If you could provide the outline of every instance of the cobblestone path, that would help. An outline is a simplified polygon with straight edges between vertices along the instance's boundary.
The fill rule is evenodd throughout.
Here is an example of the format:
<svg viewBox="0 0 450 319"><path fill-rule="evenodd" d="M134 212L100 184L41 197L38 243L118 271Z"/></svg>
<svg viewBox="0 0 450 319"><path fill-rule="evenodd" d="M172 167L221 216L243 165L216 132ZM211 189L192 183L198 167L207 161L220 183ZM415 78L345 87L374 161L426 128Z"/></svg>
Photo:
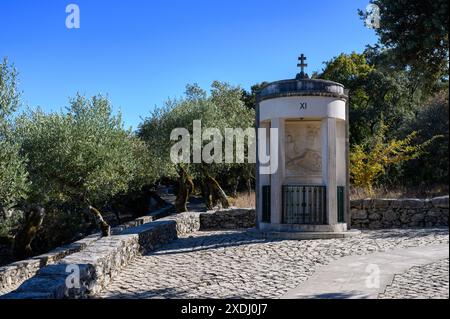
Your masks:
<svg viewBox="0 0 450 319"><path fill-rule="evenodd" d="M356 237L344 239L314 240L270 240L251 237L246 231L224 231L198 232L179 239L155 251L137 258L97 297L102 298L278 298L284 295L288 290L296 287L312 275L317 267L346 256L363 255L399 248L415 247L449 243L448 229L421 229L417 230L394 230L366 231ZM412 270L406 274L397 277L392 285L383 297L396 296L402 282L408 281L405 276L417 276L417 270ZM448 296L448 262L436 266L442 276L447 273L446 287ZM434 297L446 297L441 292L446 279L435 281L440 287L435 290ZM433 276L434 266L426 266L424 271L419 271L420 275Z"/></svg>
<svg viewBox="0 0 450 319"><path fill-rule="evenodd" d="M446 259L441 261L424 266L411 268L409 271L395 276L392 284L387 287L385 292L378 297L381 299L449 299L449 260Z"/></svg>

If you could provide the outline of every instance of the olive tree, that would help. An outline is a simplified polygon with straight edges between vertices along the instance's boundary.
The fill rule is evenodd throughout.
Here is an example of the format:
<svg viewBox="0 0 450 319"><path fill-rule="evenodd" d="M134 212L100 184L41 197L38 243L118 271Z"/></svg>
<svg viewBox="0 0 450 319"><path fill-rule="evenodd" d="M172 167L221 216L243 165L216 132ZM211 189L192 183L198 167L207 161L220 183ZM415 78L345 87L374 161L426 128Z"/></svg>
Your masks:
<svg viewBox="0 0 450 319"><path fill-rule="evenodd" d="M0 66L0 205L6 208L14 205L22 198L26 197L28 186L27 177L27 173L25 169L25 159L19 155L19 146L14 140L11 135L11 120L12 114L18 109L20 95L17 89L17 73L14 68L10 67L5 59Z"/></svg>
<svg viewBox="0 0 450 319"><path fill-rule="evenodd" d="M120 114L114 116L110 102L106 97L96 96L90 99L78 95L71 100L66 112L55 112L47 114L41 110L29 111L18 118L16 124L15 136L20 141L21 151L28 159L27 166L32 184L30 197L34 202L38 202L48 205L65 205L69 203L76 209L89 207L102 225L102 217L93 206L101 206L111 198L117 194L126 192L132 188L138 188L153 181L154 170L149 159L147 146L130 131L124 129ZM107 235L106 229L102 232Z"/></svg>
<svg viewBox="0 0 450 319"><path fill-rule="evenodd" d="M189 163L174 165L171 160L170 153L172 146L177 142L170 139L173 130L177 128L187 129L192 138L194 131L194 121L201 120L202 134L208 128L217 129L223 137L227 128L240 128L244 130L250 127L254 127L255 114L253 109L247 108L243 101L243 92L241 88L217 81L212 84L210 95L197 85L188 85L186 90L185 97L181 99L167 101L163 107L155 109L150 116L140 125L139 134L147 143L158 158L160 162L161 175L171 177L179 176L179 188L177 196L177 211L186 211L186 201L193 188L192 180L196 181L199 185L209 209L219 201L225 208L229 205L228 201L219 181L236 179L240 176L251 180L254 165L246 163L224 163L223 149L224 139L220 142L222 146L222 153L215 155L220 159L212 163L196 162L193 157L194 147L190 147ZM212 141L205 138L202 142L202 147Z"/></svg>
<svg viewBox="0 0 450 319"><path fill-rule="evenodd" d="M21 218L20 214L9 210L22 200L26 198L29 186L27 172L25 166L25 158L20 155L19 151L20 145L14 141L11 133L12 129L12 116L19 106L20 100L20 95L17 89L17 72L5 59L0 65L0 237L11 235L11 230L15 229L20 222Z"/></svg>

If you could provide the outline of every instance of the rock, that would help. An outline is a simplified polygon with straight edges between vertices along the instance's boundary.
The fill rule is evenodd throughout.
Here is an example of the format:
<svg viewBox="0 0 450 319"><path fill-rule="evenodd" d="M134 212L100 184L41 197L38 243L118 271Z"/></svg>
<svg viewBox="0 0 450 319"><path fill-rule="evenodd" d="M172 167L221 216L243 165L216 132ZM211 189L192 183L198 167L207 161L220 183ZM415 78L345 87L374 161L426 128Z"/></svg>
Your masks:
<svg viewBox="0 0 450 319"><path fill-rule="evenodd" d="M390 208L393 209L397 209L401 208L401 201L397 199L393 201L392 202Z"/></svg>
<svg viewBox="0 0 450 319"><path fill-rule="evenodd" d="M375 212L374 213L370 213L368 217L370 219L368 220L374 221L379 220L381 219L381 215L379 213Z"/></svg>
<svg viewBox="0 0 450 319"><path fill-rule="evenodd" d="M425 223L423 222L410 222L408 225L409 228L422 227L426 226L425 225Z"/></svg>
<svg viewBox="0 0 450 319"><path fill-rule="evenodd" d="M392 210L388 210L383 213L383 220L388 222L392 222L398 219L400 214Z"/></svg>
<svg viewBox="0 0 450 319"><path fill-rule="evenodd" d="M410 222L411 218L411 214L406 211L402 211L404 212L401 212L400 217L400 221L404 224L408 224Z"/></svg>
<svg viewBox="0 0 450 319"><path fill-rule="evenodd" d="M373 221L375 222L371 222L369 225L369 229L382 229L383 227L382 223L378 221Z"/></svg>
<svg viewBox="0 0 450 319"><path fill-rule="evenodd" d="M361 220L367 219L368 217L367 211L365 210L351 210L352 219Z"/></svg>
<svg viewBox="0 0 450 319"><path fill-rule="evenodd" d="M436 218L440 217L444 215L443 211L442 211L438 209L433 209L429 211L428 211L427 215L431 217L436 217Z"/></svg>
<svg viewBox="0 0 450 319"><path fill-rule="evenodd" d="M429 227L430 227L436 224L438 220L438 218L433 216L427 215L425 217L426 226ZM428 225L431 224L431 226Z"/></svg>
<svg viewBox="0 0 450 319"><path fill-rule="evenodd" d="M449 208L449 196L445 196L441 197L433 198L431 201L433 206L439 208Z"/></svg>
<svg viewBox="0 0 450 319"><path fill-rule="evenodd" d="M397 200L389 199L373 199L372 203L374 208L385 208L390 207L392 203L396 201Z"/></svg>
<svg viewBox="0 0 450 319"><path fill-rule="evenodd" d="M350 203L350 208L353 209L361 209L363 205L363 200L351 200Z"/></svg>
<svg viewBox="0 0 450 319"><path fill-rule="evenodd" d="M401 201L403 209L404 208L420 208L424 207L425 203L424 200L416 199L402 199Z"/></svg>
<svg viewBox="0 0 450 319"><path fill-rule="evenodd" d="M422 213L417 213L413 215L412 214L411 221L411 222L415 223L419 222L423 222L425 217L426 216Z"/></svg>
<svg viewBox="0 0 450 319"><path fill-rule="evenodd" d="M373 200L371 199L364 199L362 202L362 208L365 209L372 209L373 207Z"/></svg>

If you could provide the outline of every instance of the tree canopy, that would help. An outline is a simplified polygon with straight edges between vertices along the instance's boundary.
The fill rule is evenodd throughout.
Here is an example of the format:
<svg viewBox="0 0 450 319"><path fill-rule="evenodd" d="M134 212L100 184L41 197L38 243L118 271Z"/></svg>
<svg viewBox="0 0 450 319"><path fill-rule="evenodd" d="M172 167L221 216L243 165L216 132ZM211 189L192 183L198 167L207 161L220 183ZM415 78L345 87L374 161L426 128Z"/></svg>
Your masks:
<svg viewBox="0 0 450 319"><path fill-rule="evenodd" d="M3 208L8 208L15 205L21 200L27 197L27 193L29 188L28 174L25 166L26 158L19 155L20 145L11 137L12 127L12 116L19 105L19 101L20 95L17 88L17 73L14 67L10 66L5 59L0 66L0 211Z"/></svg>
<svg viewBox="0 0 450 319"><path fill-rule="evenodd" d="M444 78L448 81L449 44L448 39L449 8L447 0L371 0L370 3L378 5L380 14L380 27L375 29L379 39L378 46L381 50L383 59L390 65L401 70L411 70L412 74L420 78L424 87L429 88L435 86L438 80ZM365 19L367 14L360 11L361 16Z"/></svg>
<svg viewBox="0 0 450 319"><path fill-rule="evenodd" d="M111 106L108 100L101 96L94 96L91 100L79 95L72 99L66 113L58 112L46 114L40 110L32 111L19 117L16 122L15 136L21 146L21 151L28 159L28 170L32 184L31 194L35 200L43 202L64 202L70 200L80 202L87 201L101 203L119 193L127 192L131 186L141 186L145 182L152 182L154 170L151 163L146 156L147 150L145 144L133 135L131 131L124 130L120 115L113 115Z"/></svg>

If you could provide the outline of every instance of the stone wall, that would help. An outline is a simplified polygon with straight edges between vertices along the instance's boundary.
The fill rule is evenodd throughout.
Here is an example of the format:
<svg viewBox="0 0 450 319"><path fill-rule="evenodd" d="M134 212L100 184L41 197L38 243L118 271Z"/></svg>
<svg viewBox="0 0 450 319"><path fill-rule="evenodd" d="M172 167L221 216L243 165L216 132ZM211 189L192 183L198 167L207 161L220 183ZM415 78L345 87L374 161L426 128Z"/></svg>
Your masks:
<svg viewBox="0 0 450 319"><path fill-rule="evenodd" d="M147 216L113 230L113 235L109 237L92 239L92 243L60 259L57 264L36 265L32 268L28 260L27 274L18 277L34 277L27 280L16 290L0 297L0 299L39 299L86 298L94 295L105 287L135 256L155 249L181 236L203 229L220 229L249 228L255 226L255 209L230 209L216 212L196 213L186 213L170 216L154 221ZM74 269L79 273L79 287L71 287L66 284L66 280ZM9 272L9 277L13 274Z"/></svg>
<svg viewBox="0 0 450 319"><path fill-rule="evenodd" d="M111 279L137 255L156 248L173 240L180 236L200 229L200 215L195 213L184 213L168 217L133 228L127 229L117 234L99 239L81 251L70 255L60 260L58 264L50 265L38 270L34 277L26 281L15 291L0 297L0 299L42 299L85 298L94 295L109 283ZM72 273L79 273L77 285L67 285L66 281ZM73 280L68 283L75 283Z"/></svg>
<svg viewBox="0 0 450 319"><path fill-rule="evenodd" d="M431 227L448 227L449 207L449 196L445 196L432 199L368 199L352 201L351 204L352 228L361 229L375 229L398 228Z"/></svg>
<svg viewBox="0 0 450 319"><path fill-rule="evenodd" d="M100 235L92 235L73 243L72 244L60 247L45 254L28 259L16 262L0 267L0 295L9 291L15 288L26 280L34 276L43 267L56 263L68 255L81 251L91 244L99 239Z"/></svg>
<svg viewBox="0 0 450 319"><path fill-rule="evenodd" d="M22 283L28 279L36 275L37 272L44 267L57 263L67 256L80 252L96 242L101 238L99 234L94 234L78 241L55 249L45 254L28 259L16 262L0 267L0 295L11 291L16 288ZM112 234L119 234L131 228L140 226L160 218L168 215L172 210L172 205L167 205L167 206L148 215L140 217L123 225L111 229Z"/></svg>
<svg viewBox="0 0 450 319"><path fill-rule="evenodd" d="M216 211L211 211L204 213L200 214L200 224L202 230L227 229L252 228L256 226L256 213L255 209L228 209L224 210Z"/></svg>
<svg viewBox="0 0 450 319"><path fill-rule="evenodd" d="M96 234L66 246L60 247L46 254L0 267L0 296L18 288L15 292L3 297L6 298L12 297L41 298L83 297L94 293L108 283L111 278L137 254L152 250L181 236L202 229L225 229L250 228L255 226L255 209L231 209L213 212L199 213L187 213L169 216L172 210L172 206L168 206L148 215L136 219L123 225L113 228L111 237L103 238ZM79 265L82 277L81 281L85 280L85 284L78 290L65 289L65 283L62 279L67 277L66 265ZM45 286L52 287L50 290L44 289Z"/></svg>

